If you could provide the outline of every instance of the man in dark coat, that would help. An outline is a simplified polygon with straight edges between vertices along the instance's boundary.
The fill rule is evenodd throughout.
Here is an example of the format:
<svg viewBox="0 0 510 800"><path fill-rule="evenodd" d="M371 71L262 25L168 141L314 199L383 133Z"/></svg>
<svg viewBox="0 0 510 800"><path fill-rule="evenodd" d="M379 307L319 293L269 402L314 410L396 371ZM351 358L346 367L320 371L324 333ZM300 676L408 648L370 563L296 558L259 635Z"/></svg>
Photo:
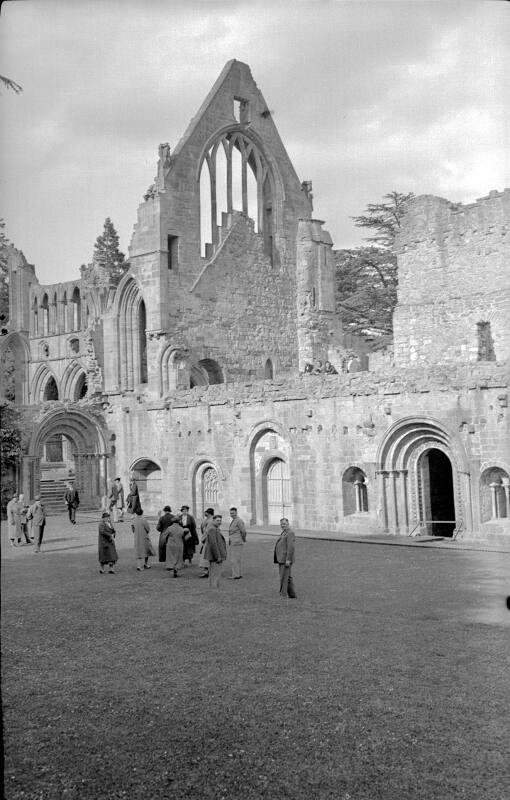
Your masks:
<svg viewBox="0 0 510 800"><path fill-rule="evenodd" d="M206 538L203 556L209 563L209 588L219 588L223 563L227 557L226 542L220 530L222 519L222 515L215 515L211 524L209 524L206 530Z"/></svg>
<svg viewBox="0 0 510 800"><path fill-rule="evenodd" d="M286 599L288 597L294 599L296 598L294 582L291 573L292 564L294 563L295 541L295 533L290 527L289 520L283 517L280 521L281 529L281 533L276 543L274 551L274 563L279 565L280 587L280 597Z"/></svg>
<svg viewBox="0 0 510 800"><path fill-rule="evenodd" d="M196 548L199 543L199 541L196 529L196 523L194 517L189 512L189 506L183 505L181 508L181 514L180 523L182 527L190 532L191 536L184 541L184 549L183 558L184 562L188 561L191 565Z"/></svg>
<svg viewBox="0 0 510 800"><path fill-rule="evenodd" d="M66 488L64 496L64 500L68 510L69 519L72 524L76 524L76 511L80 503L77 489L76 489L71 481L66 484Z"/></svg>
<svg viewBox="0 0 510 800"><path fill-rule="evenodd" d="M166 560L166 546L169 533L168 530L173 523L174 516L171 512L171 507L167 504L163 510L163 511L159 517L156 527L157 530L160 534L158 546L158 561L163 564Z"/></svg>

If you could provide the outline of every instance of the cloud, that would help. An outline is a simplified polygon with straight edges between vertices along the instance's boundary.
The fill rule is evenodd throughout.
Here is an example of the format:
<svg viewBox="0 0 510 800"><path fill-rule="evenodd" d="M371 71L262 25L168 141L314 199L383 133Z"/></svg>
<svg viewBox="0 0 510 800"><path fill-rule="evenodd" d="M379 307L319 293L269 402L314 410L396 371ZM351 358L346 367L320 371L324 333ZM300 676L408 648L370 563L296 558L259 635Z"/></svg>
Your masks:
<svg viewBox="0 0 510 800"><path fill-rule="evenodd" d="M3 95L2 162L4 210L10 237L37 266L42 281L56 280L88 259L106 216L112 216L126 251L140 198L154 176L159 142L168 141L174 148L227 61L233 57L249 63L300 178L313 180L317 216L324 218L337 246L351 246L361 240L350 218L391 189L452 195L452 199L468 201L510 181L508 95L510 15L500 3L366 2L226 2L116 2L112 0L6 3L2 8L0 71L23 85L22 95Z"/></svg>

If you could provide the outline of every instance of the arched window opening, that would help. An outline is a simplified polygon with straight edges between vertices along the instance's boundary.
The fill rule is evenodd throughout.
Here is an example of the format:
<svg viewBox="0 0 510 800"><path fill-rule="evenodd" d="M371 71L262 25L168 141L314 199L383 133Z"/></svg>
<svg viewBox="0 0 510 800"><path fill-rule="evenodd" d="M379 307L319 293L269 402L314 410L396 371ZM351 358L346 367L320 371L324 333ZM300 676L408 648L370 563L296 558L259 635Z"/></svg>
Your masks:
<svg viewBox="0 0 510 800"><path fill-rule="evenodd" d="M59 399L57 385L55 379L51 375L45 384L43 396L43 401L55 401Z"/></svg>
<svg viewBox="0 0 510 800"><path fill-rule="evenodd" d="M507 472L503 469L494 467L485 471L481 477L480 496L481 504L481 521L484 522L510 517L510 479Z"/></svg>
<svg viewBox="0 0 510 800"><path fill-rule="evenodd" d="M208 160L204 159L201 169L200 176L200 224L201 246L201 255L206 257L206 245L213 242L212 218L211 195L211 183Z"/></svg>
<svg viewBox="0 0 510 800"><path fill-rule="evenodd" d="M77 380L75 386L74 396L74 400L77 401L86 397L88 388L86 374L82 373Z"/></svg>
<svg viewBox="0 0 510 800"><path fill-rule="evenodd" d="M217 228L229 223L233 211L238 211L248 216L253 220L255 232L264 232L266 254L272 258L272 193L268 167L257 147L244 133L237 129L226 133L211 146L204 158L199 176L200 190L201 254L210 258L221 237Z"/></svg>
<svg viewBox="0 0 510 800"><path fill-rule="evenodd" d="M62 302L62 320L63 330L66 331L69 329L68 321L68 311L67 292L64 292Z"/></svg>
<svg viewBox="0 0 510 800"><path fill-rule="evenodd" d="M274 379L274 369L272 360L268 358L266 361L265 366L264 375L265 379L270 380Z"/></svg>
<svg viewBox="0 0 510 800"><path fill-rule="evenodd" d="M58 333L58 306L57 295L55 291L51 304L50 309L50 333Z"/></svg>
<svg viewBox="0 0 510 800"><path fill-rule="evenodd" d="M34 335L37 336L39 335L39 331L38 308L38 301L36 296L33 302L32 310L33 330Z"/></svg>
<svg viewBox="0 0 510 800"><path fill-rule="evenodd" d="M139 348L139 358L140 372L139 377L140 383L147 383L148 379L147 352L146 325L146 309L144 301L142 299L140 302L138 314L138 326Z"/></svg>
<svg viewBox="0 0 510 800"><path fill-rule="evenodd" d="M208 466L202 473L201 489L202 501L202 509L205 510L207 508L212 507L216 509L218 500L218 476L216 471L212 466Z"/></svg>
<svg viewBox="0 0 510 800"><path fill-rule="evenodd" d="M206 372L207 376L207 380L209 385L224 383L224 377L221 368L217 362L211 359L204 359L199 362L199 366Z"/></svg>
<svg viewBox="0 0 510 800"><path fill-rule="evenodd" d="M368 505L367 482L365 473L360 469L356 467L350 467L344 474L342 479L343 501L343 513L345 517L356 513L361 513L368 512Z"/></svg>
<svg viewBox="0 0 510 800"><path fill-rule="evenodd" d="M41 329L41 333L43 336L47 336L49 332L49 308L48 295L45 293L43 296L41 303L41 323L42 321Z"/></svg>
<svg viewBox="0 0 510 800"><path fill-rule="evenodd" d="M78 331L81 327L81 304L80 291L78 287L76 287L73 292L72 299L72 329Z"/></svg>
<svg viewBox="0 0 510 800"><path fill-rule="evenodd" d="M78 338L73 338L69 341L69 345L70 351L74 354L75 354L79 353L80 347L80 343Z"/></svg>
<svg viewBox="0 0 510 800"><path fill-rule="evenodd" d="M479 321L477 325L478 355L478 361L495 361L496 359L493 340L491 330L491 326L490 322L484 321Z"/></svg>

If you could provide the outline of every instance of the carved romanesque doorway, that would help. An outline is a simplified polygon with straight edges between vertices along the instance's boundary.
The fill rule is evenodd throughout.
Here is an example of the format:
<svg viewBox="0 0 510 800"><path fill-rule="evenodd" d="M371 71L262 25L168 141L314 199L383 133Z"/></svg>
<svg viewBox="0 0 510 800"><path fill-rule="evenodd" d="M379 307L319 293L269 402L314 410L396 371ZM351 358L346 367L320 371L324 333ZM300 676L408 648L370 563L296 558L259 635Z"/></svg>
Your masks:
<svg viewBox="0 0 510 800"><path fill-rule="evenodd" d="M99 421L87 412L67 409L58 409L46 415L36 427L29 443L28 452L24 455L22 463L22 489L27 499L33 499L37 493L41 495L48 513L63 513L65 484L67 480L73 480L80 495L80 509L100 509L104 497L108 491L107 455L104 434Z"/></svg>
<svg viewBox="0 0 510 800"><path fill-rule="evenodd" d="M421 454L418 466L421 515L428 531L434 535L452 537L456 523L453 475L451 461L441 449L432 448Z"/></svg>

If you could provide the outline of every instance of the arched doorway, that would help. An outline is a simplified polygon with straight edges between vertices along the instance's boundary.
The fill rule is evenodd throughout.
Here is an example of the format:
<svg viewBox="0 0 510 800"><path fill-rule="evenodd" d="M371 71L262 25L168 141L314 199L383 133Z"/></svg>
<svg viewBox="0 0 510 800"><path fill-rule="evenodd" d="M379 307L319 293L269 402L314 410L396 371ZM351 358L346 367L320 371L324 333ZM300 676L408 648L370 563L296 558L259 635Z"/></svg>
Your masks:
<svg viewBox="0 0 510 800"><path fill-rule="evenodd" d="M84 411L58 409L48 414L37 427L31 438L27 454L23 457L22 468L22 483L25 496L32 499L36 494L41 494L48 513L62 513L65 484L68 479L73 479L80 495L80 509L95 509L101 507L102 499L108 492L107 455L104 433L97 421Z"/></svg>
<svg viewBox="0 0 510 800"><path fill-rule="evenodd" d="M434 535L447 536L452 537L456 523L452 464L449 458L441 449L431 448L421 455L418 464L421 517L428 531Z"/></svg>
<svg viewBox="0 0 510 800"><path fill-rule="evenodd" d="M290 515L292 507L291 500L292 495L289 465L291 461L291 451L290 444L283 436L277 423L267 421L258 425L252 433L249 447L250 468L251 507L252 515L250 521L252 525L269 524L278 524L281 517Z"/></svg>
<svg viewBox="0 0 510 800"><path fill-rule="evenodd" d="M160 466L150 459L143 458L136 461L134 465L130 468L130 473L137 483L141 504L144 512L154 514L158 509L162 508L161 471Z"/></svg>
<svg viewBox="0 0 510 800"><path fill-rule="evenodd" d="M286 517L290 514L291 502L291 489L289 469L287 463L281 459L276 458L268 463L264 471L263 488L264 522L270 525L278 525L281 518Z"/></svg>

